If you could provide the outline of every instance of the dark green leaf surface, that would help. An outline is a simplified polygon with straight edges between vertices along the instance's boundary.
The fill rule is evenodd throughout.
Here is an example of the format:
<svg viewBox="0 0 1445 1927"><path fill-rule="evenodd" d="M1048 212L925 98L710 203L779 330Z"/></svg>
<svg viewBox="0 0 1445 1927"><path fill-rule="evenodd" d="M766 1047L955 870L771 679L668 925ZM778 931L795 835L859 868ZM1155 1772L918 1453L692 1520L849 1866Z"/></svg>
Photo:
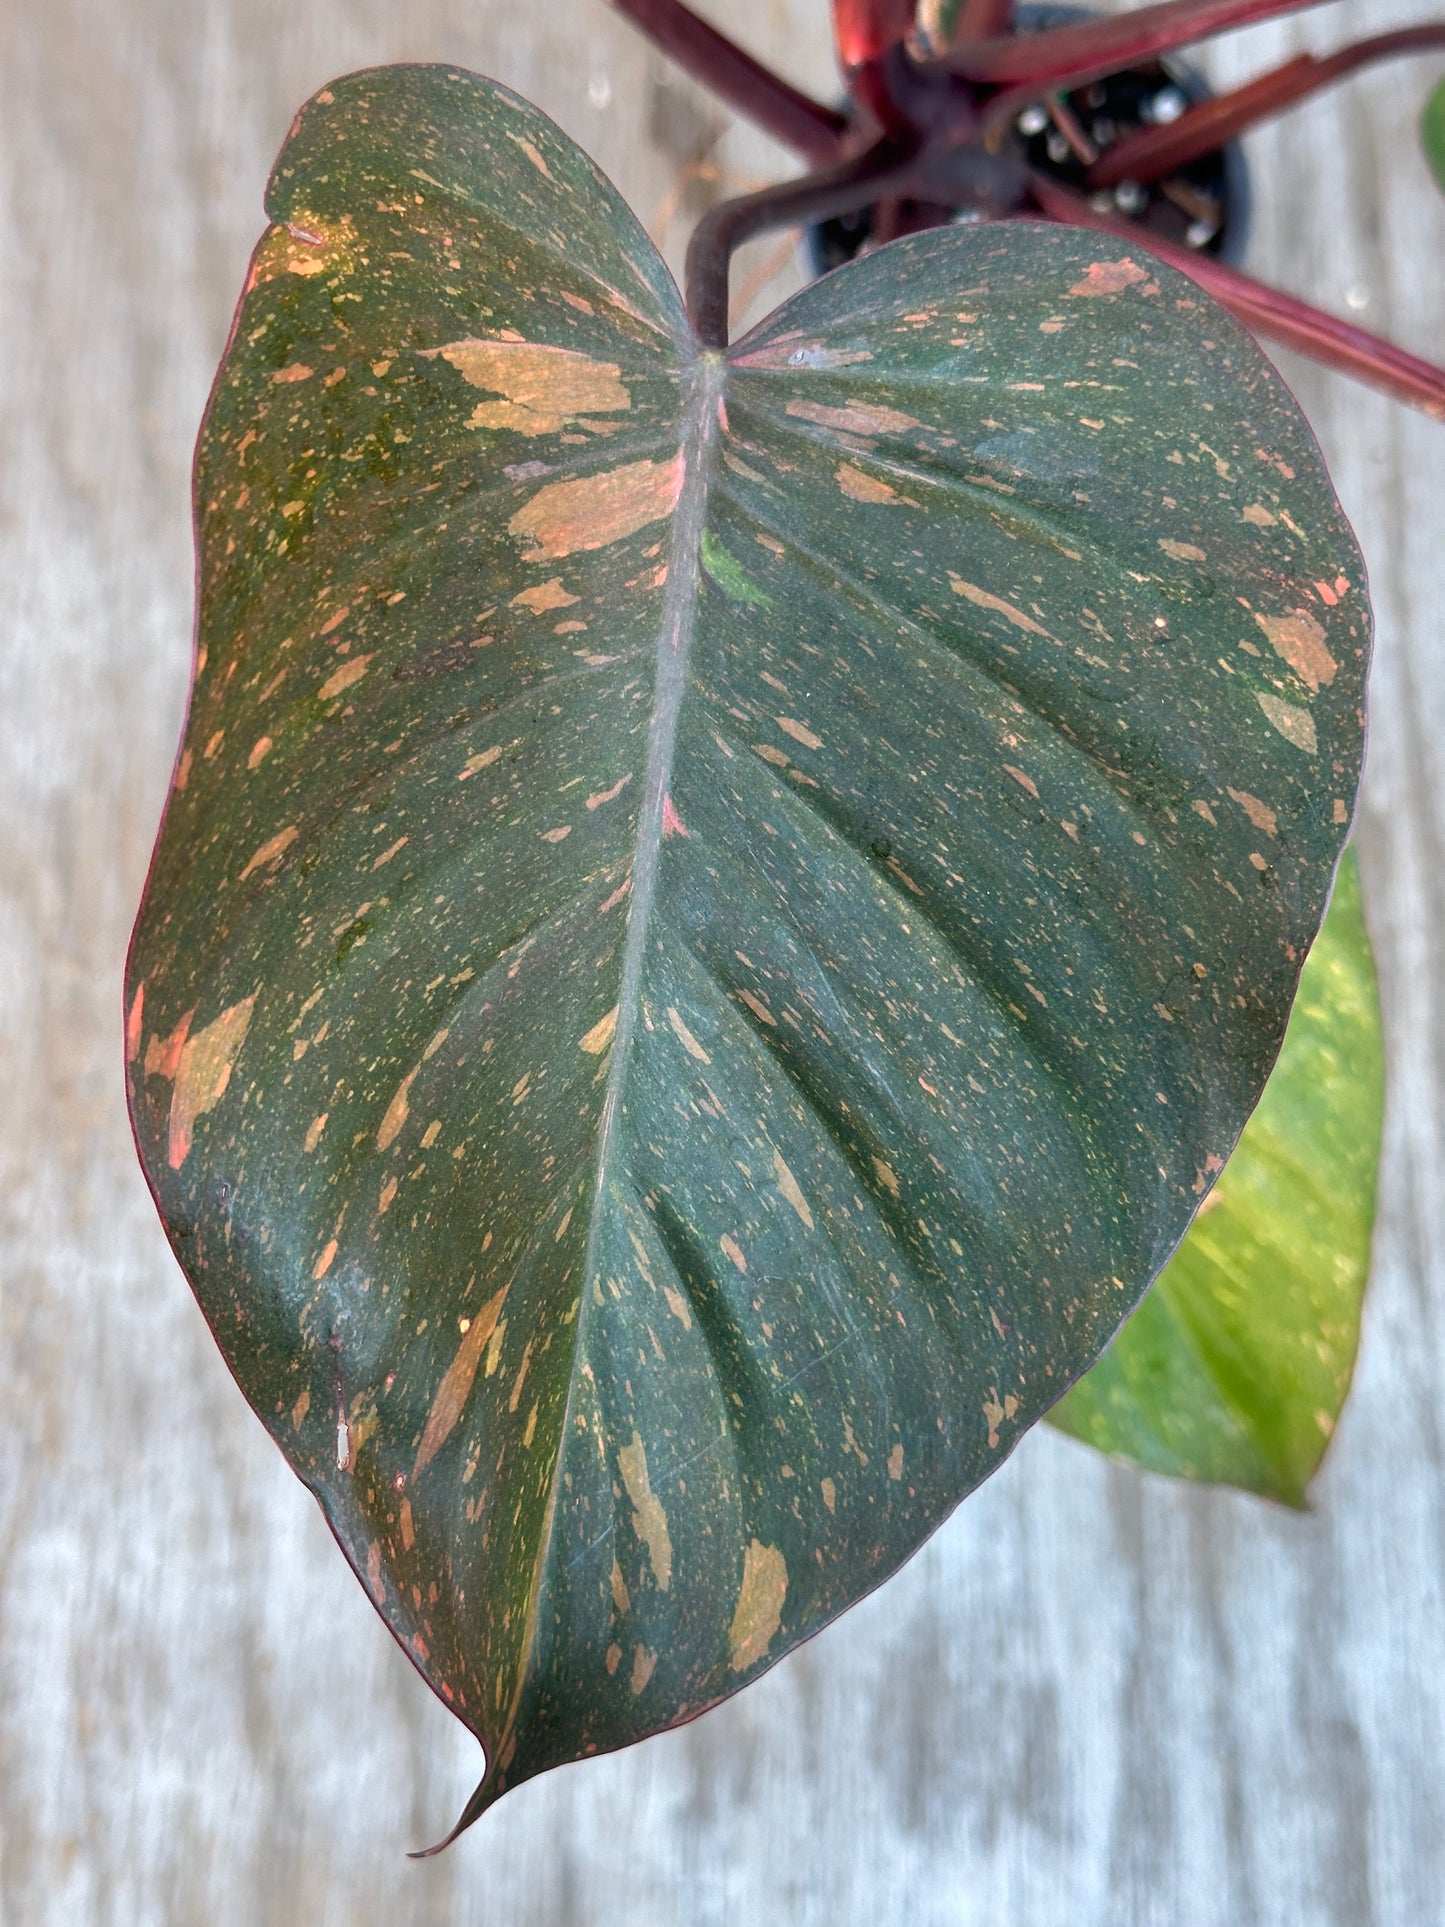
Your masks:
<svg viewBox="0 0 1445 1927"><path fill-rule="evenodd" d="M1421 120L1421 135L1427 159L1441 187L1445 191L1445 81L1434 90L1427 103Z"/></svg>
<svg viewBox="0 0 1445 1927"><path fill-rule="evenodd" d="M489 1755L469 1816L534 1772L673 1724L735 1689L892 1572L1098 1354L1177 1243L1264 1084L1343 839L1358 775L1369 624L1359 559L1302 418L1253 344L1186 281L1041 226L946 231L904 240L804 291L726 357L698 352L660 258L592 164L534 109L472 75L407 67L353 76L316 96L289 138L199 451L200 643L192 711L129 966L129 1039L135 1133L174 1247L246 1394L311 1488L389 1625Z"/></svg>
<svg viewBox="0 0 1445 1927"><path fill-rule="evenodd" d="M1301 1506L1350 1388L1368 1271L1383 1114L1384 1062L1375 974L1352 852L1346 854L1324 924L1306 963L1279 1061L1233 1155L1174 1258L1104 1356L1051 1413L1049 1421L1081 1440L1158 1472L1233 1485Z"/></svg>

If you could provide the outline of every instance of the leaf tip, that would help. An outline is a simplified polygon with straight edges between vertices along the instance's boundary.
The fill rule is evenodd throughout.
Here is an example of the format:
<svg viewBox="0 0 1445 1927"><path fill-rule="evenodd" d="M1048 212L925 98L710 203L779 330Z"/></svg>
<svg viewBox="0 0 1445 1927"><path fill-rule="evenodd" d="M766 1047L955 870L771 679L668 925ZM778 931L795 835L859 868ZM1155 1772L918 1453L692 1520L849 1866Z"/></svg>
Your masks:
<svg viewBox="0 0 1445 1927"><path fill-rule="evenodd" d="M438 1856L456 1842L507 1790L501 1770L489 1762L484 1776L467 1802L454 1825L444 1837L432 1845L422 1849L409 1850L407 1857L415 1861L424 1861Z"/></svg>

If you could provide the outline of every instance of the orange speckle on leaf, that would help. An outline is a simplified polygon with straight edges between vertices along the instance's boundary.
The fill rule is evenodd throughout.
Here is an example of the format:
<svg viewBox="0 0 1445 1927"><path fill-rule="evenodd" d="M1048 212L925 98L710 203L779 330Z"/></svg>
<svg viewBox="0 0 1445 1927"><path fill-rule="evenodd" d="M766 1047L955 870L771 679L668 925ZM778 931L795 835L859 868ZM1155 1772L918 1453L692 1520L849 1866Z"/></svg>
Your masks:
<svg viewBox="0 0 1445 1927"><path fill-rule="evenodd" d="M1045 636L1049 633L1040 624L1027 614L1001 598L961 578L949 571L949 579L953 591L984 610L1001 615L1017 628L1029 633Z"/></svg>
<svg viewBox="0 0 1445 1927"><path fill-rule="evenodd" d="M651 1489L645 1449L640 1434L634 1430L631 1444L618 1450L617 1461L626 1491L633 1506L633 1529L647 1550L654 1578L660 1590L666 1592L670 1586L673 1554L666 1515L661 1503Z"/></svg>
<svg viewBox="0 0 1445 1927"><path fill-rule="evenodd" d="M1131 259L1126 257L1121 260L1091 263L1084 278L1069 289L1071 296L1088 297L1116 294L1148 279L1147 272Z"/></svg>
<svg viewBox="0 0 1445 1927"><path fill-rule="evenodd" d="M807 748L817 750L823 747L822 739L802 723L792 718L778 716L775 720L784 733Z"/></svg>
<svg viewBox="0 0 1445 1927"><path fill-rule="evenodd" d="M690 837L690 833L677 812L669 792L663 796L662 832L665 839L674 836Z"/></svg>
<svg viewBox="0 0 1445 1927"><path fill-rule="evenodd" d="M334 1236L327 1243L317 1258L311 1274L313 1280L321 1280L329 1270L336 1256L338 1249L338 1241Z"/></svg>
<svg viewBox="0 0 1445 1927"><path fill-rule="evenodd" d="M329 701L362 678L366 673L373 656L369 654L346 661L323 683L317 693L320 700Z"/></svg>
<svg viewBox="0 0 1445 1927"><path fill-rule="evenodd" d="M1253 825L1271 837L1277 836L1277 815L1267 805L1250 793L1229 788L1227 793L1245 813Z"/></svg>
<svg viewBox="0 0 1445 1927"><path fill-rule="evenodd" d="M470 757L458 776L458 781L465 781L497 761L503 753L502 746L495 745Z"/></svg>
<svg viewBox="0 0 1445 1927"><path fill-rule="evenodd" d="M554 559L606 547L673 513L680 497L685 463L681 453L670 460L644 460L587 476L547 484L510 518L509 532L531 544L521 552L523 561Z"/></svg>
<svg viewBox="0 0 1445 1927"><path fill-rule="evenodd" d="M417 1451L411 1474L413 1484L444 1444L459 1420L469 1395L485 1348L496 1326L509 1286L505 1285L473 1318L435 1395Z"/></svg>
<svg viewBox="0 0 1445 1927"><path fill-rule="evenodd" d="M540 613L576 604L580 599L567 591L560 577L553 577L546 582L523 590L512 598L511 606L523 607L534 613Z"/></svg>
<svg viewBox="0 0 1445 1927"><path fill-rule="evenodd" d="M745 1550L743 1575L728 1637L730 1670L742 1672L762 1658L780 1628L788 1581L785 1560L780 1550L753 1538Z"/></svg>
<svg viewBox="0 0 1445 1927"><path fill-rule="evenodd" d="M586 809L592 811L614 800L632 779L630 771L608 789L595 793L586 799Z"/></svg>
<svg viewBox="0 0 1445 1927"><path fill-rule="evenodd" d="M524 137L513 134L509 136L539 171L550 181L554 179L546 161L534 143Z"/></svg>
<svg viewBox="0 0 1445 1927"><path fill-rule="evenodd" d="M168 1038L163 1040L154 1035L147 1047L144 1067L146 1076L158 1075L167 1079L174 1079L195 1011L194 1007L182 1016Z"/></svg>
<svg viewBox="0 0 1445 1927"><path fill-rule="evenodd" d="M786 403L787 415L828 429L859 436L899 435L923 426L918 420L906 414L859 399L849 399L842 408L793 398Z"/></svg>
<svg viewBox="0 0 1445 1927"><path fill-rule="evenodd" d="M773 1028L777 1028L777 1020L760 997L744 989L739 989L738 996L747 1008L762 1022Z"/></svg>
<svg viewBox="0 0 1445 1927"><path fill-rule="evenodd" d="M601 1055L609 1046L614 1038L618 1017L618 1006L614 1005L602 1018L587 1031L579 1041L579 1047L588 1055Z"/></svg>
<svg viewBox="0 0 1445 1927"><path fill-rule="evenodd" d="M1004 769L1026 792L1035 798L1039 797L1039 792L1033 780L1022 770L1012 765L1004 764Z"/></svg>
<svg viewBox="0 0 1445 1927"><path fill-rule="evenodd" d="M144 985L143 979L138 985L129 1010L126 1027L126 1049L128 1062L134 1062L140 1051L143 1027Z"/></svg>
<svg viewBox="0 0 1445 1927"><path fill-rule="evenodd" d="M998 1401L996 1392L984 1400L982 1408L988 1427L988 1444L991 1449L996 1449L1000 1442L999 1426L1004 1421L1006 1414L1004 1404Z"/></svg>
<svg viewBox="0 0 1445 1927"><path fill-rule="evenodd" d="M880 505L893 503L899 500L897 491L887 483L866 473L852 464L844 463L836 469L836 480L843 494L853 500L864 503Z"/></svg>
<svg viewBox="0 0 1445 1927"><path fill-rule="evenodd" d="M690 1030L675 1007L669 1005L666 1012L670 1026L690 1056L704 1065L710 1065L712 1061L711 1056Z"/></svg>
<svg viewBox="0 0 1445 1927"><path fill-rule="evenodd" d="M775 1149L773 1157L773 1168L776 1181L782 1195L808 1230L814 1230L814 1218L807 1200L781 1153Z"/></svg>
<svg viewBox="0 0 1445 1927"><path fill-rule="evenodd" d="M185 1039L175 1074L168 1129L168 1161L173 1171L180 1168L189 1152L195 1121L215 1107L227 1089L236 1057L244 1043L256 1000L256 993L223 1011L212 1023Z"/></svg>
<svg viewBox="0 0 1445 1927"><path fill-rule="evenodd" d="M376 1146L379 1151L386 1151L397 1137L406 1121L409 1110L409 1092L421 1066L417 1066L404 1078L396 1090L383 1117L377 1133Z"/></svg>
<svg viewBox="0 0 1445 1927"><path fill-rule="evenodd" d="M1332 684L1339 666L1325 644L1325 632L1312 615L1301 612L1288 617L1272 618L1256 614L1256 620L1276 652L1313 692Z"/></svg>
<svg viewBox="0 0 1445 1927"><path fill-rule="evenodd" d="M243 882L260 869L274 869L286 850L297 840L299 833L297 826L291 824L269 839L258 848L240 873L239 881Z"/></svg>

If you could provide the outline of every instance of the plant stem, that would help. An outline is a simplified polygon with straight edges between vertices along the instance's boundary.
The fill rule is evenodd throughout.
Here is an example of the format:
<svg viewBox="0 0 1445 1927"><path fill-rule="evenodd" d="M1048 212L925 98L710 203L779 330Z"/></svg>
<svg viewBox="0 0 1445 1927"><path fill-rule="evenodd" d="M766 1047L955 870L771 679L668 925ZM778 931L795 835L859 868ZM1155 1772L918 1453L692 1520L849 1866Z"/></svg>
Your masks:
<svg viewBox="0 0 1445 1927"><path fill-rule="evenodd" d="M611 5L693 78L780 141L817 165L826 165L838 157L848 125L846 117L792 87L697 16L679 0L610 0Z"/></svg>
<svg viewBox="0 0 1445 1927"><path fill-rule="evenodd" d="M1030 34L993 38L970 45L959 45L955 35L948 49L931 62L968 79L993 84L1026 84L1039 90L1064 84L1077 85L1158 56L1200 39L1320 4L1322 0L1166 0L1126 13Z"/></svg>
<svg viewBox="0 0 1445 1927"><path fill-rule="evenodd" d="M840 63L846 74L879 60L904 42L913 24L915 0L832 0L834 35Z"/></svg>
<svg viewBox="0 0 1445 1927"><path fill-rule="evenodd" d="M905 192L914 172L916 148L885 139L858 156L822 171L719 204L702 217L694 231L687 250L685 280L687 310L699 340L705 348L726 349L728 333L728 280L731 257L737 248L756 235L778 227L800 226L859 210L885 195Z"/></svg>
<svg viewBox="0 0 1445 1927"><path fill-rule="evenodd" d="M1256 333L1306 355L1328 367L1349 374L1438 419L1445 419L1445 371L1370 333L1287 294L1268 287L1215 260L1165 241L1137 225L1093 209L1088 199L1042 174L1032 173L1029 183L1037 205L1053 219L1114 234L1168 262L1195 282Z"/></svg>
<svg viewBox="0 0 1445 1927"><path fill-rule="evenodd" d="M1013 0L964 0L957 16L951 37L952 43L958 46L1003 35L1011 31L1013 23Z"/></svg>
<svg viewBox="0 0 1445 1927"><path fill-rule="evenodd" d="M1124 180L1152 182L1236 138L1263 119L1292 106L1314 92L1363 67L1399 55L1445 47L1445 21L1380 35L1350 45L1329 56L1303 55L1241 87L1193 106L1170 125L1144 129L1110 148L1091 169L1088 178L1090 187L1110 187Z"/></svg>

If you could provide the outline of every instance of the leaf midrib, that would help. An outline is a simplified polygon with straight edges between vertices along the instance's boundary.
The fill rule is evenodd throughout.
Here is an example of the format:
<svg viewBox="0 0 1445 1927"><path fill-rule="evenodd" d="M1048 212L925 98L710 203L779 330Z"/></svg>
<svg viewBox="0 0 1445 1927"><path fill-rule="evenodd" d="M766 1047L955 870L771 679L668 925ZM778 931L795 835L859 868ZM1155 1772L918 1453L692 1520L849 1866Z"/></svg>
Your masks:
<svg viewBox="0 0 1445 1927"><path fill-rule="evenodd" d="M728 366L721 354L700 353L681 370L687 389L679 441L684 466L681 492L672 517L672 540L657 645L657 669L642 794L632 852L630 899L617 1002L618 1014L595 1154L587 1232L565 1402L545 1515L532 1574L513 1695L481 1788L473 1800L480 1800L501 1769L531 1669L539 1610L554 1541L557 1503L571 1428L578 1375L575 1361L583 1355L591 1294L588 1287L597 1265L599 1236L641 997L641 983L659 870L664 814L692 646L701 577L701 542L709 495L710 463Z"/></svg>

